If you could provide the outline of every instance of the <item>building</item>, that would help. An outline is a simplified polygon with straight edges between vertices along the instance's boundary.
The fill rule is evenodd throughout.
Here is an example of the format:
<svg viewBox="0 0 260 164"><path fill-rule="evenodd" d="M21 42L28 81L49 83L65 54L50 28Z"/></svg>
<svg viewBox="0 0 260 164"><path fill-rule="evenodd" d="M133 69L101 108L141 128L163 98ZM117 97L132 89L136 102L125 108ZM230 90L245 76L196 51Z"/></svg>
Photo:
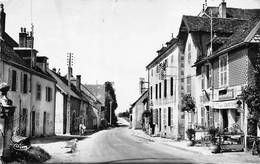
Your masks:
<svg viewBox="0 0 260 164"><path fill-rule="evenodd" d="M148 92L147 90L142 93L142 94L131 106L131 128L134 129L140 129L145 128L145 120L144 115L143 117L145 111L148 110L148 103L147 105L148 99Z"/></svg>
<svg viewBox="0 0 260 164"><path fill-rule="evenodd" d="M90 90L91 89L88 89L85 85L81 84L81 90L83 95L85 95L85 97L89 100L90 106L91 109L88 111L92 111L92 115L95 115L91 117L96 117L96 121L93 122L94 125L98 127L96 128L100 128L101 120L104 119L104 115L101 110L102 104L96 97ZM90 127L88 123L87 125L87 127L91 128L91 125ZM90 120L92 119L88 119L86 120ZM75 81L71 81L74 82L75 84Z"/></svg>
<svg viewBox="0 0 260 164"><path fill-rule="evenodd" d="M178 38L184 47L183 52L185 55L185 94L190 94L195 101L196 108L191 119L186 120L186 128L190 127L206 129L213 126L228 130L235 124L239 125L241 129L246 131L247 125L247 120L245 114L246 105L242 105L243 109L241 107L239 96L243 87L255 81L254 73L254 62L255 58L259 53L259 26L260 9L248 9L226 8L226 2L222 1L219 7L207 7L203 9L199 16L183 16L179 31ZM212 32L211 28L210 11L212 11ZM191 76L191 80L187 79Z"/></svg>
<svg viewBox="0 0 260 164"><path fill-rule="evenodd" d="M155 135L159 135L163 137L178 138L184 136L184 121L183 112L181 112L180 107L181 100L180 97L184 92L184 57L180 50L179 51L178 41L176 38L172 38L169 42L166 43L167 47L162 47L158 52L157 50L158 56L146 66L148 72L149 92L149 108L153 115L153 121L151 133Z"/></svg>
<svg viewBox="0 0 260 164"><path fill-rule="evenodd" d="M32 33L29 35L23 27L19 36L19 44L8 35L5 31L5 15L3 5L1 5L1 18L0 22L1 30L1 59L0 63L1 67L0 72L0 81L8 83L11 87L11 89L8 96L13 100L13 103L16 108L14 115L14 129L19 135L28 136L54 135L54 128L55 99L54 95L55 91L55 80L39 66L42 64L46 67L48 67L47 61L47 57L36 56L37 52L33 47L33 37ZM21 33L24 33L23 42L21 39ZM44 61L40 60L44 57Z"/></svg>

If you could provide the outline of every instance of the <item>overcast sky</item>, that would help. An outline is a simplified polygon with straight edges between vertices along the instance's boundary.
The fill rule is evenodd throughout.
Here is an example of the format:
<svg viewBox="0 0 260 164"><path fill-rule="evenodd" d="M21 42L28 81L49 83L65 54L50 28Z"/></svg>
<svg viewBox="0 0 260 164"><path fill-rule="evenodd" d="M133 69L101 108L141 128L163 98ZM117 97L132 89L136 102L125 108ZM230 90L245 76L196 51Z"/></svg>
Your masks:
<svg viewBox="0 0 260 164"><path fill-rule="evenodd" d="M139 77L143 77L147 78L147 73L144 67L157 55L156 51L162 47L162 45L171 39L171 35L175 36L177 35L182 15L196 15L201 11L204 0L32 0L32 18L35 29L35 48L39 51L39 55L47 56L49 58L50 68L56 67L61 69L62 74L66 74L66 52L73 52L76 60L72 70L74 75L81 74L83 83L91 84L100 83L107 81L111 81L115 82L116 93L119 106L117 111L125 111L139 96L139 87L138 83ZM7 15L6 24L6 30L9 35L18 41L18 34L21 27L30 28L31 16L31 0L2 0L5 6L5 11ZM260 8L260 0L227 0L227 7L246 8ZM221 0L208 0L208 6L218 6Z"/></svg>

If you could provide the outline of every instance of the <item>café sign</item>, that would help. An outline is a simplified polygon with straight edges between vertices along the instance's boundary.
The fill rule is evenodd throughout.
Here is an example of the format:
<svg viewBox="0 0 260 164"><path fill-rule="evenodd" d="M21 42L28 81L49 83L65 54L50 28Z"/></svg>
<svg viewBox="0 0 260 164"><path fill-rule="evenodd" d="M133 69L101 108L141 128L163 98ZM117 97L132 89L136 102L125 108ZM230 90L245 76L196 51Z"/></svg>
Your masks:
<svg viewBox="0 0 260 164"><path fill-rule="evenodd" d="M213 108L220 109L232 109L233 107L233 109L238 107L237 102L237 100L230 100L232 101L227 101L217 102L213 102Z"/></svg>

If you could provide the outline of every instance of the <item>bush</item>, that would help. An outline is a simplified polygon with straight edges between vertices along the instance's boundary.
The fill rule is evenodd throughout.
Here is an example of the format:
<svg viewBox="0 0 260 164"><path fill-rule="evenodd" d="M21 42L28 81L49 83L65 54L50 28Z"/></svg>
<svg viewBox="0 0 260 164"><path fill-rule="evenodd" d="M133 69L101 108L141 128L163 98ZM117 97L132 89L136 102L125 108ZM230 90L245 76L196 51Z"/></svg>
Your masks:
<svg viewBox="0 0 260 164"><path fill-rule="evenodd" d="M195 130L192 128L190 128L186 130L186 132L187 136L190 141L195 139Z"/></svg>

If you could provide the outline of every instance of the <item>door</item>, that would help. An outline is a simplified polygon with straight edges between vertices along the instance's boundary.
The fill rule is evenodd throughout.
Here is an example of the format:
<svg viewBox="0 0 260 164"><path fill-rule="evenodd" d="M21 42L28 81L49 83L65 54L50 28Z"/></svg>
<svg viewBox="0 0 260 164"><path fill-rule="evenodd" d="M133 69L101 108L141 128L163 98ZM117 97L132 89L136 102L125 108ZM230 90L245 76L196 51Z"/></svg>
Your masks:
<svg viewBox="0 0 260 164"><path fill-rule="evenodd" d="M228 128L228 110L227 109L223 109L222 111L223 121L223 129Z"/></svg>
<svg viewBox="0 0 260 164"><path fill-rule="evenodd" d="M46 112L44 112L44 113L43 117L44 115L43 120L43 135L46 135Z"/></svg>
<svg viewBox="0 0 260 164"><path fill-rule="evenodd" d="M27 109L25 108L23 108L22 115L22 125L23 123L22 128L21 135L24 136L26 136L27 126Z"/></svg>
<svg viewBox="0 0 260 164"><path fill-rule="evenodd" d="M32 113L31 118L32 116L31 122L32 126L31 133L32 136L35 136L35 111L32 111Z"/></svg>

